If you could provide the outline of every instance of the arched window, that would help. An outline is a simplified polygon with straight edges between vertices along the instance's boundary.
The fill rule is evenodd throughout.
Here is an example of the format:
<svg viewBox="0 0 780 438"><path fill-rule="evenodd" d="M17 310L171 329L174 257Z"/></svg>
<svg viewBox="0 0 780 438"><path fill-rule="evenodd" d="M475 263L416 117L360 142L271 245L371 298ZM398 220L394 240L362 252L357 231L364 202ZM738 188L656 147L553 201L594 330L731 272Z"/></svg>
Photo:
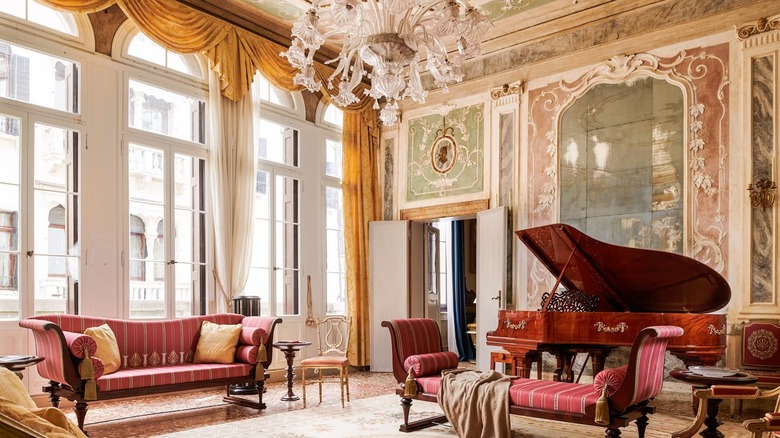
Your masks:
<svg viewBox="0 0 780 438"><path fill-rule="evenodd" d="M40 4L33 0L3 0L0 4L0 12L14 16L37 24L50 29L73 36L79 36L77 23L72 14L55 10Z"/></svg>

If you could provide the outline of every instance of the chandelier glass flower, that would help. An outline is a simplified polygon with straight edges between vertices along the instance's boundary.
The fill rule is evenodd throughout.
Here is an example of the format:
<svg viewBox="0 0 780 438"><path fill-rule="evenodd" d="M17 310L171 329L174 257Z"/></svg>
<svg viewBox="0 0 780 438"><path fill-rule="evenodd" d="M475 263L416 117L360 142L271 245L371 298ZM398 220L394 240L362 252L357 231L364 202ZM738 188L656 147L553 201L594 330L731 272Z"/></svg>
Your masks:
<svg viewBox="0 0 780 438"><path fill-rule="evenodd" d="M398 101L410 96L415 102L424 102L427 93L423 88L420 74L424 67L432 75L435 85L446 90L448 84L462 81L463 76L460 71L462 59L477 56L485 33L492 25L486 14L465 0L311 0L311 9L292 26L293 40L288 50L281 53L298 72L293 81L315 93L322 85L315 79L314 54L328 38L340 36L344 42L339 56L325 64L338 63L333 74L328 79L327 88L339 87L332 100L338 105L346 106L359 100L355 93L365 75L370 79L371 87L363 92L375 100L374 108L379 109L379 99L385 99L379 116L383 124L392 125L398 121ZM457 51L449 54L445 45L448 35L454 40ZM371 67L368 73L366 65Z"/></svg>

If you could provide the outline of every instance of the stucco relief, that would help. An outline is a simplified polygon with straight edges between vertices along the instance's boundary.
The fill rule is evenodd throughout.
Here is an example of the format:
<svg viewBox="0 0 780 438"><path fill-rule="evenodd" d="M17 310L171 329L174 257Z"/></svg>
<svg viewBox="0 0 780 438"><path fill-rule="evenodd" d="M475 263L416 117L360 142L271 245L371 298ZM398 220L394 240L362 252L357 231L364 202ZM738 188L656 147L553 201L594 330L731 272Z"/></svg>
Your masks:
<svg viewBox="0 0 780 438"><path fill-rule="evenodd" d="M672 57L658 57L648 53L614 57L596 66L575 81L560 81L529 91L529 144L528 227L538 226L559 221L558 205L559 126L560 114L595 84L626 82L638 77L650 76L668 81L683 88L687 111L687 155L686 200L687 234L685 253L722 273L726 271L727 258L728 184L727 177L728 131L728 44L682 51ZM553 283L546 269L535 259L528 280L528 304L533 307L543 292L548 292Z"/></svg>

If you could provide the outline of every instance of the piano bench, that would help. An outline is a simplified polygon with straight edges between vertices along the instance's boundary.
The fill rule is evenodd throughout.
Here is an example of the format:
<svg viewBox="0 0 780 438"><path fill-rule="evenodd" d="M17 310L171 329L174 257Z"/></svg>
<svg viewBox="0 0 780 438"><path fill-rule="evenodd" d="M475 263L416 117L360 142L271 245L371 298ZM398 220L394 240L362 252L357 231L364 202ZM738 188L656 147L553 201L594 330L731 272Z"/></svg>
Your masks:
<svg viewBox="0 0 780 438"><path fill-rule="evenodd" d="M506 351L492 351L490 357L490 369L495 371L495 364L500 363L505 365L509 364L509 372L504 371L504 373L511 376L530 377L531 367L531 363L535 363L537 370L537 379L542 380L542 355L540 354L531 357L527 357L527 361L524 365L521 359L512 356L512 354Z"/></svg>

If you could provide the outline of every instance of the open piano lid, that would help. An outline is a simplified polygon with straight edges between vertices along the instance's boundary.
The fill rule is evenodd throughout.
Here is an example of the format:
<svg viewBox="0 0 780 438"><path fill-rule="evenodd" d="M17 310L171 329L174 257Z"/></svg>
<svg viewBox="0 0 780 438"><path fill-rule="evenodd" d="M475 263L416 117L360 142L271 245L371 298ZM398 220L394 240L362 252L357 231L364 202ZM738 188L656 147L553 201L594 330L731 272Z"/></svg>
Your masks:
<svg viewBox="0 0 780 438"><path fill-rule="evenodd" d="M599 241L568 225L562 224L554 224L516 231L517 235L557 279L566 266L561 282L567 289L577 289L600 297L596 311L699 313L711 312L722 308L730 301L731 292L728 283L718 272L694 259L674 253L613 245Z"/></svg>

